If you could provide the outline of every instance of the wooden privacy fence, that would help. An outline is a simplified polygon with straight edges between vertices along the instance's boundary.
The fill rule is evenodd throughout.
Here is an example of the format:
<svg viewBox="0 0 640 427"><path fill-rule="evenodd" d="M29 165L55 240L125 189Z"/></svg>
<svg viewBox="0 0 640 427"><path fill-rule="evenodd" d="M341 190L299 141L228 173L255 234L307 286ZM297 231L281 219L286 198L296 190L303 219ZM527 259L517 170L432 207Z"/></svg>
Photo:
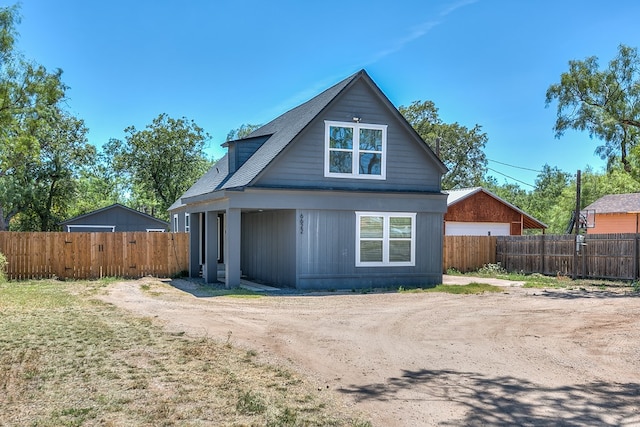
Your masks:
<svg viewBox="0 0 640 427"><path fill-rule="evenodd" d="M496 262L496 236L444 236L443 247L443 272L446 272L449 268L453 268L461 272L467 272L476 270L487 264Z"/></svg>
<svg viewBox="0 0 640 427"><path fill-rule="evenodd" d="M98 233L72 233L54 232L48 233L0 232L0 251L8 260L7 277L13 280L54 277L79 279L98 278L108 276L134 278L150 275L158 277L171 277L188 269L189 257L189 233L156 233L134 232ZM487 264L499 262L507 271L551 275L574 276L575 235L537 235L528 236L443 236L443 273L452 267L462 272L474 271ZM608 234L604 235L587 235L577 259L577 277L628 280L640 279L640 234Z"/></svg>
<svg viewBox="0 0 640 427"><path fill-rule="evenodd" d="M90 233L38 232L0 232L0 252L6 256L8 262L7 269L8 278L14 280L38 278L64 278L83 279L98 278L107 276L135 278L151 275L158 277L170 277L188 269L189 237L187 233L154 233L140 232Z"/></svg>
<svg viewBox="0 0 640 427"><path fill-rule="evenodd" d="M622 280L635 280L639 278L639 250L640 234L604 234L600 235L586 235L585 240L576 257L576 235L503 236L497 237L496 259L506 270L527 273L539 273L547 275L553 275L574 276L574 258L577 263L575 273L581 278L617 279Z"/></svg>

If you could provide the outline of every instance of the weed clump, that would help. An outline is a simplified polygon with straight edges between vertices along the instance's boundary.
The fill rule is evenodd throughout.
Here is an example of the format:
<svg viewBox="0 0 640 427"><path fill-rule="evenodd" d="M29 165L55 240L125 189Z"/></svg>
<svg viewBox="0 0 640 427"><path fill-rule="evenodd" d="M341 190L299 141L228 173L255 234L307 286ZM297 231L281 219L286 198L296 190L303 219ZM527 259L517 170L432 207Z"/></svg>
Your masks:
<svg viewBox="0 0 640 427"><path fill-rule="evenodd" d="M6 271L8 263L5 255L0 252L0 283L3 283L7 281L7 276Z"/></svg>
<svg viewBox="0 0 640 427"><path fill-rule="evenodd" d="M503 274L507 274L507 271L503 268L499 262L498 263L492 264L486 264L478 270L478 274L483 275L489 276L493 276Z"/></svg>

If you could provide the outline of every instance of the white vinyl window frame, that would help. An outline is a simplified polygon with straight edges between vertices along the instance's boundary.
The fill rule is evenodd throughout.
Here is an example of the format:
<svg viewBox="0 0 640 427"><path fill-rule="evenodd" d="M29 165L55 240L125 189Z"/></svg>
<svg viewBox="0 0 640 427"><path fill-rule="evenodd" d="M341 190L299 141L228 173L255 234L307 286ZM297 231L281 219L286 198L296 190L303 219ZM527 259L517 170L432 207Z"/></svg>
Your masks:
<svg viewBox="0 0 640 427"><path fill-rule="evenodd" d="M416 227L416 213L384 212L355 212L356 216L356 235L355 250L356 254L355 267L376 267L415 266ZM361 254L361 241L382 241L382 261L362 261ZM383 225L383 232L381 237L367 237L361 236L361 220L366 217L381 218ZM390 261L390 242L394 241L410 241L410 260L406 261ZM408 218L411 220L410 237L393 237L391 231L391 218Z"/></svg>
<svg viewBox="0 0 640 427"><path fill-rule="evenodd" d="M190 215L189 213L185 213L185 229L184 231L188 233L189 231L190 233Z"/></svg>
<svg viewBox="0 0 640 427"><path fill-rule="evenodd" d="M350 178L380 180L386 180L387 137L387 125L349 122L329 121L325 121L325 148L324 171L324 176L334 178ZM332 148L330 145L331 127L336 127L352 129L353 133L352 148ZM340 152L351 153L352 160L351 173L343 173L331 172L331 163L330 158L332 152ZM360 130L381 130L381 145L380 150L360 149ZM360 154L380 154L380 174L374 174L360 173Z"/></svg>
<svg viewBox="0 0 640 427"><path fill-rule="evenodd" d="M179 223L178 214L174 214L173 219L173 232L175 233L179 232Z"/></svg>

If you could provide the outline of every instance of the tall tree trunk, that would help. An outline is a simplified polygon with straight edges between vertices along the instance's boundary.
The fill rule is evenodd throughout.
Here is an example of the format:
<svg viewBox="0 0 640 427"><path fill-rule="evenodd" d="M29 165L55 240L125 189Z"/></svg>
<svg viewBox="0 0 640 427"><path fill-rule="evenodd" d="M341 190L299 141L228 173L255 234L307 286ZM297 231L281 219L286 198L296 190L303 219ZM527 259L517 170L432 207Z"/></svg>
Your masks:
<svg viewBox="0 0 640 427"><path fill-rule="evenodd" d="M4 216L4 212L1 204L0 207L0 231L7 231L7 224L5 223Z"/></svg>
<svg viewBox="0 0 640 427"><path fill-rule="evenodd" d="M627 157L627 135L628 135L626 126L623 126L624 135L621 144L621 161L623 165L625 172L630 173L631 171L631 166L629 161Z"/></svg>
<svg viewBox="0 0 640 427"><path fill-rule="evenodd" d="M50 187L46 205L45 210L40 217L41 219L41 231L45 232L50 231L51 223L50 225L51 219L51 213L56 186L57 180L55 177L52 180Z"/></svg>

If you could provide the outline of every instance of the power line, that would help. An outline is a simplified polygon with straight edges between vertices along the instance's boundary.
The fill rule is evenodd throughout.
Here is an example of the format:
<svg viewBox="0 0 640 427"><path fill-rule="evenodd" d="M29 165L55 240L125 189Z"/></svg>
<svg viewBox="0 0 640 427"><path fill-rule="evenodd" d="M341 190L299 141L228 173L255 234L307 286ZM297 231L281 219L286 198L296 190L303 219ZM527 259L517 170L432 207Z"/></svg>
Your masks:
<svg viewBox="0 0 640 427"><path fill-rule="evenodd" d="M537 188L535 186L520 180L510 176L491 168L487 168L487 169L504 176L510 179L515 181L533 188Z"/></svg>
<svg viewBox="0 0 640 427"><path fill-rule="evenodd" d="M511 167L514 168L531 171L541 173L543 173L543 171L534 169L527 168L525 167L517 166L509 164L503 162L497 161L491 159L487 159L488 161Z"/></svg>

